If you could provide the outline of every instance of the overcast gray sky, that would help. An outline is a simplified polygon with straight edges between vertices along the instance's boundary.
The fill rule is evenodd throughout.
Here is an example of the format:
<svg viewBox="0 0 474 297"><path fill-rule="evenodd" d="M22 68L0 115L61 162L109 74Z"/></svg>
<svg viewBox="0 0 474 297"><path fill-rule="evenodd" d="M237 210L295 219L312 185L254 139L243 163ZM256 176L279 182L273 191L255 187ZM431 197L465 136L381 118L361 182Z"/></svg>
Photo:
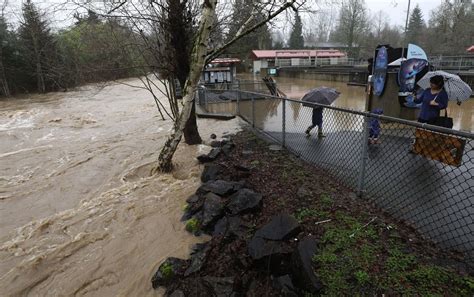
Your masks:
<svg viewBox="0 0 474 297"><path fill-rule="evenodd" d="M366 0L366 3L372 13L374 13L381 10L388 14L390 18L390 23L404 26L405 24L406 14L408 6L408 0ZM417 1L411 1L411 11L418 4L422 11L425 21L429 20L430 11L440 5L444 1L440 0L419 0Z"/></svg>
<svg viewBox="0 0 474 297"><path fill-rule="evenodd" d="M408 0L365 0L368 7L371 13L375 13L381 10L389 16L391 25L392 24L404 26L405 22ZM442 0L411 0L411 11L417 3L422 10L425 21L427 21L430 15L430 11L438 6L442 3ZM33 0L34 3L39 4L40 7L44 9L51 6L55 6L59 3L67 3L67 0ZM64 20L71 17L65 12L61 13L57 13L53 16L56 20L56 25L63 26L68 22ZM15 14L21 6L21 3L25 0L7 0L10 5L10 13ZM336 12L338 9L336 5L332 6ZM0 0L0 3L4 2L6 0ZM46 9L51 13L51 9ZM321 4L324 0L320 2Z"/></svg>

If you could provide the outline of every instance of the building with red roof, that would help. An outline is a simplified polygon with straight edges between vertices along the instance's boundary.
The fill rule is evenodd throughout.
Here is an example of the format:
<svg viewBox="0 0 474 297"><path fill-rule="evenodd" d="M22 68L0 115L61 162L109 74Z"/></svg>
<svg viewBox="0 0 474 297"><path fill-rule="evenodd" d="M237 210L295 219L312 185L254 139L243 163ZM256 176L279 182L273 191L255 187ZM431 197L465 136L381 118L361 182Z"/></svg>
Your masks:
<svg viewBox="0 0 474 297"><path fill-rule="evenodd" d="M250 57L253 61L253 73L259 73L262 68L295 67L300 66L312 66L324 64L329 65L334 64L338 64L342 61L347 61L347 53L334 49L310 49L306 50L253 50Z"/></svg>
<svg viewBox="0 0 474 297"><path fill-rule="evenodd" d="M236 76L236 65L242 61L236 58L216 58L207 65L202 73L201 77L201 81L207 84L224 83L228 83L233 82Z"/></svg>

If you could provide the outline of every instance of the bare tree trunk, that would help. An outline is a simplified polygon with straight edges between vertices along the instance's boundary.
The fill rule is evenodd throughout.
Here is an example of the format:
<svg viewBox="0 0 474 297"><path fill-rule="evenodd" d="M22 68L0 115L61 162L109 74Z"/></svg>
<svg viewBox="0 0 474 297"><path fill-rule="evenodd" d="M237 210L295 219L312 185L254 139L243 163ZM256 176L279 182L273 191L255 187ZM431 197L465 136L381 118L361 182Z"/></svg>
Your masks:
<svg viewBox="0 0 474 297"><path fill-rule="evenodd" d="M193 51L191 57L191 61L190 74L183 92L183 100L184 104L177 120L174 125L174 131L168 138L160 153L158 161L159 163L159 169L163 172L169 172L173 169L172 158L183 135L183 131L188 121L194 106L194 91L196 88L200 78L202 70L205 64L207 49L210 33L215 16L215 12L217 0L206 0L203 4L202 18L200 19L199 29L194 41Z"/></svg>
<svg viewBox="0 0 474 297"><path fill-rule="evenodd" d="M44 79L42 71L41 63L38 61L37 60L36 67L37 81L38 91L41 93L45 93L46 90L45 85Z"/></svg>
<svg viewBox="0 0 474 297"><path fill-rule="evenodd" d="M193 145L202 143L202 140L199 133L197 125L197 124L195 102L194 99L192 103L192 108L190 116L186 124L183 132L184 132L185 143L189 145Z"/></svg>
<svg viewBox="0 0 474 297"><path fill-rule="evenodd" d="M1 90L2 92L5 97L10 97L10 92L7 79L5 73L5 71L3 61L3 52L1 46L0 47L0 82Z"/></svg>

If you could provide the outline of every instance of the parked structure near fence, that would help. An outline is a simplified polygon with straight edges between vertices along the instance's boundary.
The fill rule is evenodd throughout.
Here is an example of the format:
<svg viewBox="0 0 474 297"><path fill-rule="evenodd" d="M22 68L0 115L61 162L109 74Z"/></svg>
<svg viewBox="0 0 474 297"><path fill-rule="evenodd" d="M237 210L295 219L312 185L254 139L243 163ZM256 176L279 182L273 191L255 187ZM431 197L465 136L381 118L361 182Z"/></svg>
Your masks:
<svg viewBox="0 0 474 297"><path fill-rule="evenodd" d="M370 113L329 106L324 106L323 127L326 138L305 137L304 131L311 123L312 108L303 107L301 101L241 90L232 90L235 98L229 99L222 95L223 90L202 89L199 96L218 98L212 101L198 100L202 104L213 106L227 104L230 111L244 119L260 132L302 159L324 170L337 179L344 185L356 191L362 199L374 202L381 208L396 218L404 221L416 228L422 235L446 250L463 252L466 263L474 267L474 134L419 123ZM378 144L369 144L369 122L372 118L381 122L381 129Z"/></svg>

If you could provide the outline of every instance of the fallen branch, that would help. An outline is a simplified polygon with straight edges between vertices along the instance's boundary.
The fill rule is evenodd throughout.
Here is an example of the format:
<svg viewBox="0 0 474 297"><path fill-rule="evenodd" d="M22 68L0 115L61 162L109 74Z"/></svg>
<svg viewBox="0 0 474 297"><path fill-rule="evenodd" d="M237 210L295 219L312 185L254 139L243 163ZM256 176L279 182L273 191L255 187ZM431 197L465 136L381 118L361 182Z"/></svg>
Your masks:
<svg viewBox="0 0 474 297"><path fill-rule="evenodd" d="M365 228L376 220L379 217L375 217L373 218L366 224L360 228L356 230L357 231L353 233L348 237L353 238L357 232Z"/></svg>

